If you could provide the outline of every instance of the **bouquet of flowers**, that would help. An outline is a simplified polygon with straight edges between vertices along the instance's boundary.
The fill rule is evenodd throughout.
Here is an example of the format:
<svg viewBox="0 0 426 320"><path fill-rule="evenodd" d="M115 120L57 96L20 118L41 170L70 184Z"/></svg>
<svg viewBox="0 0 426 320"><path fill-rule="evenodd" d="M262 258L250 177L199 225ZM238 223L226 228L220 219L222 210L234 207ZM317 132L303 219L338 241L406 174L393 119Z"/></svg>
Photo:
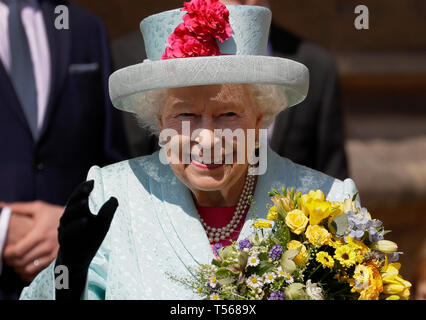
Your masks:
<svg viewBox="0 0 426 320"><path fill-rule="evenodd" d="M195 271L195 279L177 279L207 299L258 300L283 300L308 299L312 300L339 299L377 300L381 299L396 300L409 298L411 284L402 278L399 272L401 266L397 261L401 252L397 252L397 244L384 239L385 231L381 222L372 218L366 208L357 208L355 200L357 195L342 202L327 201L321 190L311 191L307 194L283 188L281 192L274 190L269 194L273 203L268 206L267 220L256 219L254 223L255 232L248 238L225 247L215 246L216 258L208 265L202 265Z"/></svg>

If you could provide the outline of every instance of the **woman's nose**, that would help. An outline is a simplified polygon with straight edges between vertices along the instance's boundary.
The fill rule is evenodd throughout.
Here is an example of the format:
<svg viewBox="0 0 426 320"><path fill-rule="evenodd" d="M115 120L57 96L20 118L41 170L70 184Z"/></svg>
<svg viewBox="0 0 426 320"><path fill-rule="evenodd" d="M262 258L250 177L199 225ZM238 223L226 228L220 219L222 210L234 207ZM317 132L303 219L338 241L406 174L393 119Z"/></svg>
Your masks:
<svg viewBox="0 0 426 320"><path fill-rule="evenodd" d="M215 130L202 128L203 129L200 129L199 133L194 139L202 148L207 149L211 148L219 142L221 140L217 137L215 137L214 131Z"/></svg>

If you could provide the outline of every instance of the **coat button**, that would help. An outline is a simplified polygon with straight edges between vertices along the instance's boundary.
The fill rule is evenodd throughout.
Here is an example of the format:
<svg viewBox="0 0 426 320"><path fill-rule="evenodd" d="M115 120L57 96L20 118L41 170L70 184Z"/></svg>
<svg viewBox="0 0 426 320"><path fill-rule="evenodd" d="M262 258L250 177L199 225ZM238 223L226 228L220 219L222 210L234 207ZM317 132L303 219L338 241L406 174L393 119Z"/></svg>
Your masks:
<svg viewBox="0 0 426 320"><path fill-rule="evenodd" d="M35 172L40 172L44 170L44 164L42 162L36 161L35 161L33 165L33 168Z"/></svg>

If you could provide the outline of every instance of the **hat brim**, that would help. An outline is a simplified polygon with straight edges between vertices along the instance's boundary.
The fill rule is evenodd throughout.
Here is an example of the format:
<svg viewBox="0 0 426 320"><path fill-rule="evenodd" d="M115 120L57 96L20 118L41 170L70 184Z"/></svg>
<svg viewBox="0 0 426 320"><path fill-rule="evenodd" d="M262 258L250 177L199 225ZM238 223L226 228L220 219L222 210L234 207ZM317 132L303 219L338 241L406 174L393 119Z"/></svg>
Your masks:
<svg viewBox="0 0 426 320"><path fill-rule="evenodd" d="M309 69L302 64L292 60L278 57L243 55L225 55L221 56L196 57L150 61L146 60L142 63L123 68L113 73L109 79L109 90L112 103L117 108L124 111L136 113L132 104L126 101L135 95L143 95L146 91L182 87L233 83L238 84L266 84L282 86L287 98L288 107L295 105L304 100L308 92L309 84Z"/></svg>

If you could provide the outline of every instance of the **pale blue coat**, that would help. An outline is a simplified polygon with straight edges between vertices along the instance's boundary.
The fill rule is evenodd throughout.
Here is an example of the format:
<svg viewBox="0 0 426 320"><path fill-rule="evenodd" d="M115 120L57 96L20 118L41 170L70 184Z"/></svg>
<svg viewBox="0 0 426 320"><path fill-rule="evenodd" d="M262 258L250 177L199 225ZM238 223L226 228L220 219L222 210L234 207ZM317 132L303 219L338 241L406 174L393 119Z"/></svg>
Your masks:
<svg viewBox="0 0 426 320"><path fill-rule="evenodd" d="M200 298L177 283L170 280L165 273L170 272L179 276L190 276L188 268L204 263L210 263L213 255L209 242L196 210L189 190L174 174L169 166L161 164L157 152L150 156L136 158L118 163L102 168L95 166L90 169L87 179L95 179L95 185L90 197L90 207L93 213L97 213L101 205L113 195L119 200L119 206L107 235L90 266L86 288L83 299L195 299ZM260 218L266 218L266 204L271 203L267 193L273 188L292 187L305 193L312 189L321 189L327 196L327 200L342 201L358 192L352 179L341 181L319 172L294 163L288 159L282 158L268 148L268 164L266 173L259 177L254 196L254 204L251 209ZM54 299L55 295L54 262L39 274L30 285L24 289L20 299ZM251 231L253 219L249 212L239 238L244 239Z"/></svg>

